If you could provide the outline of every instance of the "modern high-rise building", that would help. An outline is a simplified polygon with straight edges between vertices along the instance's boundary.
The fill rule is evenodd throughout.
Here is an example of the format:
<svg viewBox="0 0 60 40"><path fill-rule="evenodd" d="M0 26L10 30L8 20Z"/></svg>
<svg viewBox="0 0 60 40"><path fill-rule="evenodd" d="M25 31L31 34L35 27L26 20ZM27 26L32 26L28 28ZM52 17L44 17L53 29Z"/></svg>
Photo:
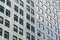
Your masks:
<svg viewBox="0 0 60 40"><path fill-rule="evenodd" d="M60 40L60 0L0 0L0 40Z"/></svg>

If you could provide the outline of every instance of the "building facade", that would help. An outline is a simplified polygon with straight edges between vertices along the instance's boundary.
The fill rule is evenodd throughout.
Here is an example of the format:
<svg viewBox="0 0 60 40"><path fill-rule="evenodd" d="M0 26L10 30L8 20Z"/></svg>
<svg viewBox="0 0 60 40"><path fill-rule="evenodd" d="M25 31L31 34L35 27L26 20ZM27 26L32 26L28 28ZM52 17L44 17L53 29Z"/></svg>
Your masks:
<svg viewBox="0 0 60 40"><path fill-rule="evenodd" d="M0 0L0 40L60 40L60 21L59 8L60 8L59 5L59 0Z"/></svg>

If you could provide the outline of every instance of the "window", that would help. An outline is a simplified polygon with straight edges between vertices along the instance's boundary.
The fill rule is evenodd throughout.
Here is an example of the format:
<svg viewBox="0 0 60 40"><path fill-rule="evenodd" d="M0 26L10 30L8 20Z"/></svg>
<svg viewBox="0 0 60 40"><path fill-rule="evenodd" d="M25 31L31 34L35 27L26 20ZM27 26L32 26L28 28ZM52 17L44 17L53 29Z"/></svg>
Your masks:
<svg viewBox="0 0 60 40"><path fill-rule="evenodd" d="M5 3L5 0L0 0L1 1L4 3Z"/></svg>
<svg viewBox="0 0 60 40"><path fill-rule="evenodd" d="M18 0L13 0L17 3L18 3Z"/></svg>
<svg viewBox="0 0 60 40"><path fill-rule="evenodd" d="M34 32L35 32L35 27L33 26L31 26L31 31Z"/></svg>
<svg viewBox="0 0 60 40"><path fill-rule="evenodd" d="M19 21L20 24L23 25L23 19L20 18Z"/></svg>
<svg viewBox="0 0 60 40"><path fill-rule="evenodd" d="M6 4L10 7L11 7L11 2L8 0L7 0Z"/></svg>
<svg viewBox="0 0 60 40"><path fill-rule="evenodd" d="M51 16L49 14L48 16L48 20L51 20Z"/></svg>
<svg viewBox="0 0 60 40"><path fill-rule="evenodd" d="M26 28L30 30L30 24L28 23L26 23Z"/></svg>
<svg viewBox="0 0 60 40"><path fill-rule="evenodd" d="M9 39L9 32L5 31L4 32L4 38Z"/></svg>
<svg viewBox="0 0 60 40"><path fill-rule="evenodd" d="M41 38L44 39L45 39L45 34L43 33L41 33Z"/></svg>
<svg viewBox="0 0 60 40"><path fill-rule="evenodd" d="M14 21L18 22L18 16L16 15L14 15Z"/></svg>
<svg viewBox="0 0 60 40"><path fill-rule="evenodd" d="M15 4L14 6L14 10L17 12L18 12L18 8Z"/></svg>
<svg viewBox="0 0 60 40"><path fill-rule="evenodd" d="M17 40L17 38L14 34L13 36L13 40Z"/></svg>
<svg viewBox="0 0 60 40"><path fill-rule="evenodd" d="M57 39L57 34L54 33L54 39Z"/></svg>
<svg viewBox="0 0 60 40"><path fill-rule="evenodd" d="M38 21L36 21L36 26L40 28L40 22Z"/></svg>
<svg viewBox="0 0 60 40"><path fill-rule="evenodd" d="M30 20L30 15L28 14L26 14L26 19Z"/></svg>
<svg viewBox="0 0 60 40"><path fill-rule="evenodd" d="M6 9L6 14L9 18L10 16L10 10Z"/></svg>
<svg viewBox="0 0 60 40"><path fill-rule="evenodd" d="M19 38L19 40L23 40L21 39Z"/></svg>
<svg viewBox="0 0 60 40"><path fill-rule="evenodd" d="M46 28L46 33L49 34L49 30L50 29Z"/></svg>
<svg viewBox="0 0 60 40"><path fill-rule="evenodd" d="M35 40L35 36L31 35L31 40Z"/></svg>
<svg viewBox="0 0 60 40"><path fill-rule="evenodd" d="M27 4L26 7L27 11L31 12L30 11L30 8Z"/></svg>
<svg viewBox="0 0 60 40"><path fill-rule="evenodd" d="M3 17L0 16L0 23L3 24L3 19L4 21Z"/></svg>
<svg viewBox="0 0 60 40"><path fill-rule="evenodd" d="M43 9L40 8L40 13L43 14Z"/></svg>
<svg viewBox="0 0 60 40"><path fill-rule="evenodd" d="M31 7L31 12L34 16L34 11Z"/></svg>
<svg viewBox="0 0 60 40"><path fill-rule="evenodd" d="M30 33L26 32L26 38L29 40L30 40Z"/></svg>
<svg viewBox="0 0 60 40"><path fill-rule="evenodd" d="M34 3L35 2L31 1L31 4L34 8Z"/></svg>
<svg viewBox="0 0 60 40"><path fill-rule="evenodd" d="M23 29L19 28L19 34L23 35Z"/></svg>
<svg viewBox="0 0 60 40"><path fill-rule="evenodd" d="M44 18L41 16L40 15L40 19L43 23L44 22Z"/></svg>
<svg viewBox="0 0 60 40"><path fill-rule="evenodd" d="M26 2L30 4L30 0L26 0Z"/></svg>
<svg viewBox="0 0 60 40"><path fill-rule="evenodd" d="M50 36L53 36L53 32L51 31L49 31Z"/></svg>
<svg viewBox="0 0 60 40"><path fill-rule="evenodd" d="M24 13L22 9L20 9L20 13L23 17L23 13Z"/></svg>
<svg viewBox="0 0 60 40"><path fill-rule="evenodd" d="M47 6L45 4L44 6L45 12L47 10Z"/></svg>
<svg viewBox="0 0 60 40"><path fill-rule="evenodd" d="M43 31L44 29L44 25L42 24L40 24L40 27Z"/></svg>
<svg viewBox="0 0 60 40"><path fill-rule="evenodd" d="M33 17L31 17L31 22L34 23L35 23L35 21Z"/></svg>
<svg viewBox="0 0 60 40"><path fill-rule="evenodd" d="M41 8L43 5L43 3L40 1L39 3Z"/></svg>
<svg viewBox="0 0 60 40"><path fill-rule="evenodd" d="M40 19L40 15L37 13L36 14L36 18L39 19Z"/></svg>
<svg viewBox="0 0 60 40"><path fill-rule="evenodd" d="M4 13L4 7L0 5L0 12Z"/></svg>
<svg viewBox="0 0 60 40"><path fill-rule="evenodd" d="M9 29L10 25L10 22L9 21L5 19L5 27L6 25Z"/></svg>
<svg viewBox="0 0 60 40"><path fill-rule="evenodd" d="M0 36L2 36L3 29L1 27L0 30Z"/></svg>
<svg viewBox="0 0 60 40"><path fill-rule="evenodd" d="M18 27L16 25L12 25L15 27L13 27L13 31L18 32Z"/></svg>
<svg viewBox="0 0 60 40"><path fill-rule="evenodd" d="M37 35L40 36L41 36L41 34L39 30L37 30Z"/></svg>
<svg viewBox="0 0 60 40"><path fill-rule="evenodd" d="M20 5L23 7L24 6L24 2L21 0L20 1Z"/></svg>

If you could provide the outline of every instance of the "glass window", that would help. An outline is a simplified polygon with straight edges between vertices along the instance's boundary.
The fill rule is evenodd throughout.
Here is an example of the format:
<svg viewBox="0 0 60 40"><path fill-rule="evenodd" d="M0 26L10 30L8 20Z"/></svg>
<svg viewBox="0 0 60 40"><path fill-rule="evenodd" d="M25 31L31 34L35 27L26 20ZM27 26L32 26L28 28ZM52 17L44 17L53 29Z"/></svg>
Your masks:
<svg viewBox="0 0 60 40"><path fill-rule="evenodd" d="M13 40L17 40L17 38L14 34L13 36Z"/></svg>
<svg viewBox="0 0 60 40"><path fill-rule="evenodd" d="M15 4L14 6L14 10L17 12L18 12L18 8Z"/></svg>
<svg viewBox="0 0 60 40"><path fill-rule="evenodd" d="M13 0L17 3L18 3L18 0Z"/></svg>
<svg viewBox="0 0 60 40"><path fill-rule="evenodd" d="M24 6L24 2L21 0L20 1L20 5L23 7Z"/></svg>
<svg viewBox="0 0 60 40"><path fill-rule="evenodd" d="M26 14L26 19L30 20L30 15L28 14Z"/></svg>
<svg viewBox="0 0 60 40"><path fill-rule="evenodd" d="M44 39L45 39L45 34L43 33L41 33L41 38Z"/></svg>
<svg viewBox="0 0 60 40"><path fill-rule="evenodd" d="M49 30L50 29L46 28L46 33L49 34Z"/></svg>
<svg viewBox="0 0 60 40"><path fill-rule="evenodd" d="M30 4L30 0L26 0L26 2Z"/></svg>
<svg viewBox="0 0 60 40"><path fill-rule="evenodd" d="M35 40L35 36L31 35L31 40Z"/></svg>
<svg viewBox="0 0 60 40"><path fill-rule="evenodd" d="M51 20L51 16L49 14L48 16L48 20Z"/></svg>
<svg viewBox="0 0 60 40"><path fill-rule="evenodd" d="M5 27L6 25L9 29L10 25L10 21L9 21L5 19Z"/></svg>
<svg viewBox="0 0 60 40"><path fill-rule="evenodd" d="M29 40L30 40L30 33L26 32L26 38Z"/></svg>
<svg viewBox="0 0 60 40"><path fill-rule="evenodd" d="M14 21L18 22L18 16L14 14Z"/></svg>
<svg viewBox="0 0 60 40"><path fill-rule="evenodd" d="M8 0L7 0L6 4L10 7L11 7L11 2Z"/></svg>
<svg viewBox="0 0 60 40"><path fill-rule="evenodd" d="M20 9L20 13L23 17L23 13L24 13L22 9Z"/></svg>
<svg viewBox="0 0 60 40"><path fill-rule="evenodd" d="M39 19L40 19L40 15L37 13L36 14L36 18Z"/></svg>
<svg viewBox="0 0 60 40"><path fill-rule="evenodd" d="M53 32L51 31L49 31L50 36L53 36Z"/></svg>
<svg viewBox="0 0 60 40"><path fill-rule="evenodd" d="M28 23L26 23L26 28L30 30L30 24Z"/></svg>
<svg viewBox="0 0 60 40"><path fill-rule="evenodd" d="M35 23L35 21L33 17L31 17L31 22L34 23Z"/></svg>
<svg viewBox="0 0 60 40"><path fill-rule="evenodd" d="M44 29L44 25L42 24L40 24L40 27L43 31Z"/></svg>
<svg viewBox="0 0 60 40"><path fill-rule="evenodd" d="M35 27L33 26L31 26L31 31L34 32L35 32Z"/></svg>
<svg viewBox="0 0 60 40"><path fill-rule="evenodd" d="M23 35L23 29L19 28L19 34Z"/></svg>
<svg viewBox="0 0 60 40"><path fill-rule="evenodd" d="M19 40L23 40L21 39L19 38Z"/></svg>
<svg viewBox="0 0 60 40"><path fill-rule="evenodd" d="M3 19L4 21L3 17L0 16L0 23L3 24Z"/></svg>
<svg viewBox="0 0 60 40"><path fill-rule="evenodd" d="M13 27L14 25L13 30L13 31L18 32L18 28L14 23Z"/></svg>
<svg viewBox="0 0 60 40"><path fill-rule="evenodd" d="M3 30L4 29L0 28L0 36L2 36Z"/></svg>
<svg viewBox="0 0 60 40"><path fill-rule="evenodd" d="M4 7L0 5L0 12L4 13Z"/></svg>
<svg viewBox="0 0 60 40"><path fill-rule="evenodd" d="M4 32L4 38L9 39L9 32L5 31Z"/></svg>
<svg viewBox="0 0 60 40"><path fill-rule="evenodd" d="M40 36L41 36L41 34L39 30L37 30L37 35Z"/></svg>
<svg viewBox="0 0 60 40"><path fill-rule="evenodd" d="M40 1L39 3L42 8L43 4L43 3Z"/></svg>
<svg viewBox="0 0 60 40"><path fill-rule="evenodd" d="M31 12L30 11L30 8L27 4L26 7L27 11Z"/></svg>
<svg viewBox="0 0 60 40"><path fill-rule="evenodd" d="M23 24L23 19L21 18L20 17L19 22L22 26Z"/></svg>
<svg viewBox="0 0 60 40"><path fill-rule="evenodd" d="M57 39L57 34L54 34L54 39Z"/></svg>
<svg viewBox="0 0 60 40"><path fill-rule="evenodd" d="M44 18L41 16L40 15L40 19L43 23L44 22Z"/></svg>
<svg viewBox="0 0 60 40"><path fill-rule="evenodd" d="M36 26L40 28L40 22L38 21L36 21Z"/></svg>
<svg viewBox="0 0 60 40"><path fill-rule="evenodd" d="M40 13L43 14L43 9L40 8Z"/></svg>
<svg viewBox="0 0 60 40"><path fill-rule="evenodd" d="M34 8L34 3L35 2L31 1L31 4Z"/></svg>
<svg viewBox="0 0 60 40"><path fill-rule="evenodd" d="M5 0L0 0L1 2L5 3Z"/></svg>
<svg viewBox="0 0 60 40"><path fill-rule="evenodd" d="M31 12L34 16L34 11L31 7Z"/></svg>
<svg viewBox="0 0 60 40"><path fill-rule="evenodd" d="M10 10L6 9L6 14L9 18L10 16Z"/></svg>

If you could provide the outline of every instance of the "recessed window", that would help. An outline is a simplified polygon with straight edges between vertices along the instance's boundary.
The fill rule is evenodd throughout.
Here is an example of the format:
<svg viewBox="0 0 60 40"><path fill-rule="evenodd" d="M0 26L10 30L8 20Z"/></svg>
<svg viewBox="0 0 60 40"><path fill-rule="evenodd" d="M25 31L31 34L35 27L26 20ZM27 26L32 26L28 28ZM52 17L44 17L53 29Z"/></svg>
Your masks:
<svg viewBox="0 0 60 40"><path fill-rule="evenodd" d="M35 2L31 1L31 4L34 8L34 3Z"/></svg>
<svg viewBox="0 0 60 40"><path fill-rule="evenodd" d="M34 16L34 11L31 7L31 12Z"/></svg>
<svg viewBox="0 0 60 40"><path fill-rule="evenodd" d="M34 23L35 23L35 21L33 17L31 17L31 22Z"/></svg>
<svg viewBox="0 0 60 40"><path fill-rule="evenodd" d="M21 39L19 38L19 40L23 40Z"/></svg>
<svg viewBox="0 0 60 40"><path fill-rule="evenodd" d="M50 29L46 28L46 33L49 34L49 30Z"/></svg>
<svg viewBox="0 0 60 40"><path fill-rule="evenodd" d="M23 19L21 18L20 17L19 22L22 26L24 23Z"/></svg>
<svg viewBox="0 0 60 40"><path fill-rule="evenodd" d="M23 35L23 29L19 28L19 34L22 35Z"/></svg>
<svg viewBox="0 0 60 40"><path fill-rule="evenodd" d="M10 22L7 20L5 20L5 27L6 25L9 29L10 25Z"/></svg>
<svg viewBox="0 0 60 40"><path fill-rule="evenodd" d="M35 36L31 35L31 40L35 40Z"/></svg>
<svg viewBox="0 0 60 40"><path fill-rule="evenodd" d="M26 23L26 28L30 30L30 24L28 23Z"/></svg>
<svg viewBox="0 0 60 40"><path fill-rule="evenodd" d="M2 36L3 30L4 29L0 28L0 36Z"/></svg>
<svg viewBox="0 0 60 40"><path fill-rule="evenodd" d="M30 15L28 14L26 14L26 19L30 20Z"/></svg>
<svg viewBox="0 0 60 40"><path fill-rule="evenodd" d="M18 12L18 8L15 4L14 6L14 10L17 12Z"/></svg>
<svg viewBox="0 0 60 40"><path fill-rule="evenodd" d="M43 31L44 29L44 25L42 24L40 24L40 27Z"/></svg>
<svg viewBox="0 0 60 40"><path fill-rule="evenodd" d="M6 4L10 7L11 7L11 1L7 0Z"/></svg>
<svg viewBox="0 0 60 40"><path fill-rule="evenodd" d="M13 40L17 40L17 36L13 35Z"/></svg>
<svg viewBox="0 0 60 40"><path fill-rule="evenodd" d="M22 6L24 6L24 2L21 0L20 1L20 6L24 7Z"/></svg>
<svg viewBox="0 0 60 40"><path fill-rule="evenodd" d="M26 32L26 38L29 40L30 40L30 33Z"/></svg>
<svg viewBox="0 0 60 40"><path fill-rule="evenodd" d="M18 0L13 0L17 3L18 3Z"/></svg>
<svg viewBox="0 0 60 40"><path fill-rule="evenodd" d="M45 39L45 34L43 33L41 33L41 38L44 39Z"/></svg>
<svg viewBox="0 0 60 40"><path fill-rule="evenodd" d="M37 35L40 36L41 36L41 34L39 30L37 30Z"/></svg>
<svg viewBox="0 0 60 40"><path fill-rule="evenodd" d="M13 27L13 31L18 32L18 27L16 25L12 25L15 27Z"/></svg>
<svg viewBox="0 0 60 40"><path fill-rule="evenodd" d="M31 12L30 11L30 8L27 4L26 7L27 11Z"/></svg>
<svg viewBox="0 0 60 40"><path fill-rule="evenodd" d="M5 3L5 0L0 0L1 2Z"/></svg>
<svg viewBox="0 0 60 40"><path fill-rule="evenodd" d="M0 12L4 13L4 7L0 5Z"/></svg>
<svg viewBox="0 0 60 40"><path fill-rule="evenodd" d="M16 15L14 15L14 21L18 22L18 16Z"/></svg>
<svg viewBox="0 0 60 40"><path fill-rule="evenodd" d="M35 27L33 26L31 26L31 31L35 33Z"/></svg>
<svg viewBox="0 0 60 40"><path fill-rule="evenodd" d="M9 39L9 32L5 31L4 32L4 38Z"/></svg>
<svg viewBox="0 0 60 40"><path fill-rule="evenodd" d="M9 18L10 16L10 10L6 9L6 14Z"/></svg>
<svg viewBox="0 0 60 40"><path fill-rule="evenodd" d="M23 13L24 13L22 9L20 9L20 15L24 16L23 15Z"/></svg>
<svg viewBox="0 0 60 40"><path fill-rule="evenodd" d="M4 21L3 17L0 16L0 23L3 24L3 19Z"/></svg>
<svg viewBox="0 0 60 40"><path fill-rule="evenodd" d="M30 0L26 0L26 2L30 4Z"/></svg>

